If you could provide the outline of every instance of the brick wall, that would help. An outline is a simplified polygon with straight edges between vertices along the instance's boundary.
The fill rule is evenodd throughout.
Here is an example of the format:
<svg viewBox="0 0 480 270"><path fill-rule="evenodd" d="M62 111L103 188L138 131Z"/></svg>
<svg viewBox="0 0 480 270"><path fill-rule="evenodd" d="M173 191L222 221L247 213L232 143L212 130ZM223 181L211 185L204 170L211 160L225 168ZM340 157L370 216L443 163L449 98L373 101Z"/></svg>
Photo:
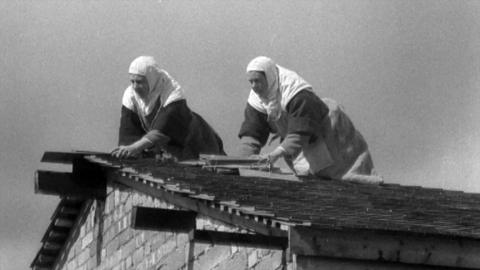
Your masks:
<svg viewBox="0 0 480 270"><path fill-rule="evenodd" d="M107 190L107 197L105 202L93 200L88 202L74 228L67 244L56 263L55 270L82 270L99 269L103 270L148 269L184 269L188 270L211 269L229 269L233 270L242 269L283 269L284 255L282 251L238 246L218 245L195 243L190 243L186 233L179 233L137 230L130 228L130 222L132 206L141 206L174 209L174 206L158 199L145 195L116 183L109 183ZM240 231L240 229L200 215L197 219L197 229L204 229L224 231Z"/></svg>

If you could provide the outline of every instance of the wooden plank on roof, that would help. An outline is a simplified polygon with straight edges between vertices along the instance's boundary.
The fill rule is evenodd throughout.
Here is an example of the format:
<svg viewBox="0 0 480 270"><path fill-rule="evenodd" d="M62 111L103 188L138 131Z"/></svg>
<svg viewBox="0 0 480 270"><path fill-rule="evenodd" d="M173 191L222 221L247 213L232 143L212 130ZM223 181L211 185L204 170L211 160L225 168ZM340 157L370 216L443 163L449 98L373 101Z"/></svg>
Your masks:
<svg viewBox="0 0 480 270"><path fill-rule="evenodd" d="M206 164L211 165L218 165L239 164L244 164L242 165L249 164L258 164L260 160L260 159L240 157L231 156L219 155L208 155L200 154L199 160L205 161Z"/></svg>
<svg viewBox="0 0 480 270"><path fill-rule="evenodd" d="M255 247L260 248L283 249L287 248L288 242L288 237L279 237L256 234L237 233L206 230L195 230L190 233L190 239L196 242L205 243L212 243L216 245L229 245L234 244L240 246Z"/></svg>
<svg viewBox="0 0 480 270"><path fill-rule="evenodd" d="M296 226L289 229L289 245L292 253L304 256L319 256L345 259L368 260L405 263L412 264L420 264L449 267L480 268L480 240L457 237L448 237L444 236L369 230L354 230L316 229Z"/></svg>
<svg viewBox="0 0 480 270"><path fill-rule="evenodd" d="M292 173L274 172L265 171L259 170L247 169L243 168L239 168L239 170L240 176L245 177L256 177L272 179L279 180L292 181L297 182L301 182L301 181L297 176Z"/></svg>
<svg viewBox="0 0 480 270"><path fill-rule="evenodd" d="M77 159L82 158L87 155L110 155L107 153L98 152L90 151L78 151L66 152L52 151L48 151L43 154L41 161L42 162L55 163L72 164L73 160Z"/></svg>
<svg viewBox="0 0 480 270"><path fill-rule="evenodd" d="M106 187L97 186L93 186L86 181L82 181L74 177L72 173L66 172L58 172L38 170L35 175L35 193L48 194L52 195L67 196L73 196L87 198L104 198L106 191Z"/></svg>
<svg viewBox="0 0 480 270"><path fill-rule="evenodd" d="M184 232L188 232L196 228L196 213L192 211L178 210L134 206L132 210L131 219L131 227L135 229L167 231Z"/></svg>

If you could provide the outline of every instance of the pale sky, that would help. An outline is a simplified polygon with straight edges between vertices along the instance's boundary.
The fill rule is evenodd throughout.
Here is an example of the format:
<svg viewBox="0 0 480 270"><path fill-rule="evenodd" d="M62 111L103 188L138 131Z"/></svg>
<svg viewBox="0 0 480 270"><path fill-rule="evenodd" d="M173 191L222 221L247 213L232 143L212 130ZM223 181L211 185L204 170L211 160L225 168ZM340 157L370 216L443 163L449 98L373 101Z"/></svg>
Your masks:
<svg viewBox="0 0 480 270"><path fill-rule="evenodd" d="M33 194L33 176L36 169L46 167L39 162L44 151L94 150L107 152L116 145L122 93L128 84L128 65L138 55L152 55L185 89L190 107L204 117L219 133L229 154L236 154L238 131L249 90L244 71L249 60L258 55L267 55L281 65L296 71L313 85L318 95L335 99L342 104L368 142L378 172L384 176L386 182L461 190L480 193L480 34L480 1L418 0L353 0L345 1L237 0L91 1L24 1L0 0L0 88L0 182L0 270L28 268L40 246L40 241L58 201L58 197Z"/></svg>

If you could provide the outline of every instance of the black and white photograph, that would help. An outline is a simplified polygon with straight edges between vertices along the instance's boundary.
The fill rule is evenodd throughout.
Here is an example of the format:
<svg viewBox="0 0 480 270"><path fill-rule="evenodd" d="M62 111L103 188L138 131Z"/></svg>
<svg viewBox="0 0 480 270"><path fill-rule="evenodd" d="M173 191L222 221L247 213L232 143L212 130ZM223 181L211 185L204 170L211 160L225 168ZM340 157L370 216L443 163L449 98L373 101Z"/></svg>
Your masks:
<svg viewBox="0 0 480 270"><path fill-rule="evenodd" d="M187 0L0 0L0 186L0 270L223 270L384 270L480 269L480 0Z"/></svg>

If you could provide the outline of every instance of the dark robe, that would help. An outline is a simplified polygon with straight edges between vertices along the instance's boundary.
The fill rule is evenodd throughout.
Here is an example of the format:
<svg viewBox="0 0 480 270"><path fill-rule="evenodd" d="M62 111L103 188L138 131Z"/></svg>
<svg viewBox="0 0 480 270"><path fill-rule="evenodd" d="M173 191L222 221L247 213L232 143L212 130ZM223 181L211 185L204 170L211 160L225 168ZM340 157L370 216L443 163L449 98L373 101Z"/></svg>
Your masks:
<svg viewBox="0 0 480 270"><path fill-rule="evenodd" d="M159 108L159 103L150 115L146 116L149 125L143 123L137 113L122 105L120 129L119 132L119 145L128 145L144 137L155 144L152 150L156 153L167 153L180 160L189 159L197 159L200 154L219 154L224 155L223 144L222 140L209 124L199 115L189 109L185 100L180 100L171 103L164 107ZM167 139L169 140L166 144L158 143Z"/></svg>

